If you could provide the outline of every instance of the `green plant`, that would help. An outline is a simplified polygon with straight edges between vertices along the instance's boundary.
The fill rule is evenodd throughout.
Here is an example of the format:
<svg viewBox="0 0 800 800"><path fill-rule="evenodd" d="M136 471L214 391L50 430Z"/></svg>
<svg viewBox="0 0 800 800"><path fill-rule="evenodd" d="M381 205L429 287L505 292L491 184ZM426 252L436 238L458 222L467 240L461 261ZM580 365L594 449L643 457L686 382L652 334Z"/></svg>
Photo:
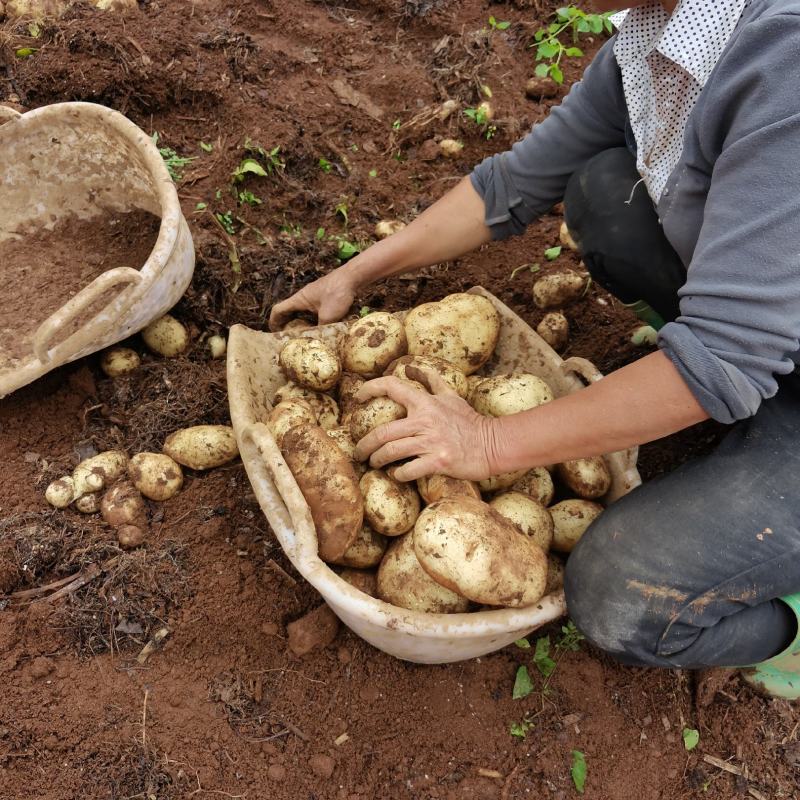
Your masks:
<svg viewBox="0 0 800 800"><path fill-rule="evenodd" d="M224 213L217 212L214 216L228 235L235 235L235 230L233 216L233 214L230 210Z"/></svg>
<svg viewBox="0 0 800 800"><path fill-rule="evenodd" d="M254 158L248 157L243 159L231 174L232 181L235 183L243 182L247 176L251 174L261 177L266 177L268 174L264 167Z"/></svg>
<svg viewBox="0 0 800 800"><path fill-rule="evenodd" d="M401 127L401 121L397 118L392 124L392 130L395 131L399 131Z"/></svg>
<svg viewBox="0 0 800 800"><path fill-rule="evenodd" d="M333 167L332 163L324 157L320 157L318 161L318 165L324 173L330 173Z"/></svg>
<svg viewBox="0 0 800 800"><path fill-rule="evenodd" d="M238 200L240 204L246 204L252 206L256 206L262 204L263 200L257 196L250 190L243 190L238 192Z"/></svg>
<svg viewBox="0 0 800 800"><path fill-rule="evenodd" d="M583 794L584 790L587 773L587 767L585 757L583 751L571 750L572 762L570 772L573 782L578 793Z"/></svg>
<svg viewBox="0 0 800 800"><path fill-rule="evenodd" d="M512 23L509 21L498 21L494 16L490 16L488 20L489 25L492 30L498 30L502 31L508 29Z"/></svg>
<svg viewBox="0 0 800 800"><path fill-rule="evenodd" d="M549 685L559 663L565 652L579 650L584 637L577 629L571 620L561 627L561 634L556 642L554 649L551 649L551 642L549 636L538 637L533 647L532 663L543 678L540 692L546 696L550 691ZM535 690L527 666L521 665L517 671L512 696L513 700L526 697ZM529 639L523 638L515 642L516 646L523 650L531 650L531 645Z"/></svg>
<svg viewBox="0 0 800 800"><path fill-rule="evenodd" d="M486 110L480 106L476 108L466 108L463 112L465 116L472 120L478 125L483 126L487 124L488 120L488 116Z"/></svg>
<svg viewBox="0 0 800 800"><path fill-rule="evenodd" d="M560 255L562 251L562 246L559 245L549 248L544 251L544 256L548 261L552 261L556 259Z"/></svg>
<svg viewBox="0 0 800 800"><path fill-rule="evenodd" d="M575 6L571 6L559 8L555 13L555 21L546 27L537 31L534 36L534 44L536 48L535 59L538 63L535 71L536 77L549 77L558 84L562 84L564 79L561 63L563 58L581 58L584 52L576 46L580 34L601 34L604 30L609 34L614 31L610 18L613 12L598 14L588 13ZM560 38L565 35L571 37L571 44L565 44Z"/></svg>
<svg viewBox="0 0 800 800"><path fill-rule="evenodd" d="M299 238L303 234L302 227L299 223L293 223L286 220L283 225L280 226L280 232L287 234L295 238Z"/></svg>
<svg viewBox="0 0 800 800"><path fill-rule="evenodd" d="M167 147L158 147L158 144L160 136L158 132L154 132L151 137L153 142L156 146L165 164L169 174L173 181L177 182L181 180L183 168L196 159L193 157L184 157L179 155L173 148Z"/></svg>
<svg viewBox="0 0 800 800"><path fill-rule="evenodd" d="M346 201L342 201L336 205L334 211L335 215L338 215L342 217L345 227L347 227L349 223L348 212L348 206Z"/></svg>
<svg viewBox="0 0 800 800"><path fill-rule="evenodd" d="M37 52L38 48L27 47L23 47L15 50L15 57L22 59L27 58L33 55Z"/></svg>
<svg viewBox="0 0 800 800"><path fill-rule="evenodd" d="M211 153L213 150L213 145L209 143L200 140L199 145L202 150L207 153Z"/></svg>
<svg viewBox="0 0 800 800"><path fill-rule="evenodd" d="M376 178L378 174L377 169L371 169L368 174L370 178Z"/></svg>
<svg viewBox="0 0 800 800"><path fill-rule="evenodd" d="M512 736L522 739L524 739L531 728L534 727L534 723L530 718L526 717L518 722L512 722L509 727L509 731Z"/></svg>
<svg viewBox="0 0 800 800"><path fill-rule="evenodd" d="M358 243L350 241L346 237L338 236L333 237L333 239L337 244L337 257L340 262L345 262L362 251L362 245Z"/></svg>
<svg viewBox="0 0 800 800"><path fill-rule="evenodd" d="M359 311L359 318L363 318L371 313L371 309L367 306L362 306L360 310Z"/></svg>
<svg viewBox="0 0 800 800"><path fill-rule="evenodd" d="M687 728L683 728L682 735L685 750L690 751L696 747L700 738L698 730Z"/></svg>
<svg viewBox="0 0 800 800"><path fill-rule="evenodd" d="M318 241L324 239L325 235L325 228L323 227L319 227L316 232L315 237Z"/></svg>
<svg viewBox="0 0 800 800"><path fill-rule="evenodd" d="M524 664L518 667L512 692L512 699L521 699L531 694L534 688L528 669Z"/></svg>

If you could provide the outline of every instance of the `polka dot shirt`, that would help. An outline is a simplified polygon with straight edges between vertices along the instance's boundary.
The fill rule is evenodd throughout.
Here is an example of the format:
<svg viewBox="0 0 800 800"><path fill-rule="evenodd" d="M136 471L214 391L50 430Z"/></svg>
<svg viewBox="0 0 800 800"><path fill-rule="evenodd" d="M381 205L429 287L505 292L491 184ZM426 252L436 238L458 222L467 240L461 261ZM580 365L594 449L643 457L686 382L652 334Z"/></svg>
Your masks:
<svg viewBox="0 0 800 800"><path fill-rule="evenodd" d="M671 16L658 0L650 1L614 16L611 21L620 30L613 50L621 71L624 92L637 148L637 168L654 202L659 201L671 173L680 159L687 119L704 85L725 47L749 0L681 0Z"/></svg>

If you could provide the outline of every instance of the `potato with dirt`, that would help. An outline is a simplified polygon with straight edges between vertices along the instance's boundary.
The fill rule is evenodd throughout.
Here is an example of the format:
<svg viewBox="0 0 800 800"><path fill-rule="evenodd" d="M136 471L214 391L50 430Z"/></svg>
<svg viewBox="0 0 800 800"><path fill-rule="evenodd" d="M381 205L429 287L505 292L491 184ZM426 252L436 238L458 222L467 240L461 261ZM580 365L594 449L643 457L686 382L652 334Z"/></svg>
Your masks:
<svg viewBox="0 0 800 800"><path fill-rule="evenodd" d="M481 492L490 493L510 488L517 481L522 478L526 471L521 469L495 475L477 482Z"/></svg>
<svg viewBox="0 0 800 800"><path fill-rule="evenodd" d="M297 397L292 397L277 404L270 413L267 420L267 425L280 448L284 436L290 429L300 424L318 424L317 416L307 400Z"/></svg>
<svg viewBox="0 0 800 800"><path fill-rule="evenodd" d="M228 463L237 457L239 453L235 435L232 427L227 425L197 425L174 432L167 437L163 447L164 453L181 465L196 470L208 470Z"/></svg>
<svg viewBox="0 0 800 800"><path fill-rule="evenodd" d="M601 455L570 460L557 465L556 470L558 477L578 496L585 499L595 499L601 497L607 493L611 486L611 475L605 460Z"/></svg>
<svg viewBox="0 0 800 800"><path fill-rule="evenodd" d="M380 239L384 239L402 230L406 227L405 223L399 220L380 220L375 226L374 230L376 238Z"/></svg>
<svg viewBox="0 0 800 800"><path fill-rule="evenodd" d="M567 499L548 508L553 519L554 527L552 549L564 553L570 553L574 548L589 526L603 512L603 506L595 502L584 499Z"/></svg>
<svg viewBox="0 0 800 800"><path fill-rule="evenodd" d="M133 525L142 528L146 527L147 517L145 504L141 494L130 481L121 481L104 494L100 502L100 511L105 522L115 528L125 525Z"/></svg>
<svg viewBox="0 0 800 800"><path fill-rule="evenodd" d="M104 352L101 358L100 365L104 373L109 377L116 378L134 371L141 365L141 359L137 352L130 348L120 347L114 347Z"/></svg>
<svg viewBox="0 0 800 800"><path fill-rule="evenodd" d="M546 553L552 545L554 525L552 517L547 509L543 505L527 495L513 491L500 493L489 502L489 506L514 524L519 530Z"/></svg>
<svg viewBox="0 0 800 800"><path fill-rule="evenodd" d="M472 405L477 412L485 416L498 417L519 413L549 402L554 399L553 392L544 380L535 375L527 373L517 373L513 374L493 376L485 379L476 386L472 394Z"/></svg>
<svg viewBox="0 0 800 800"><path fill-rule="evenodd" d="M317 417L318 424L327 430L338 427L340 418L339 408L335 400L329 395L299 386L292 380L277 389L272 402L273 406L283 401L293 398L300 398L306 400L311 406Z"/></svg>
<svg viewBox="0 0 800 800"><path fill-rule="evenodd" d="M171 315L167 314L151 323L142 331L142 339L149 350L154 353L169 358L176 357L185 351L189 344L189 334L185 326Z"/></svg>
<svg viewBox="0 0 800 800"><path fill-rule="evenodd" d="M545 342L556 351L561 351L566 347L569 336L569 323L566 317L559 312L547 312L536 327L536 331Z"/></svg>
<svg viewBox="0 0 800 800"><path fill-rule="evenodd" d="M413 533L392 540L377 572L377 597L383 601L409 610L427 613L463 613L469 609L469 600L435 581L422 567L416 555L413 540Z"/></svg>
<svg viewBox="0 0 800 800"><path fill-rule="evenodd" d="M324 561L333 562L341 558L356 540L362 527L364 514L364 505L353 465L337 444L321 427L309 424L301 424L290 429L284 437L281 451L309 507L317 535L319 556Z"/></svg>
<svg viewBox="0 0 800 800"><path fill-rule="evenodd" d="M339 572L339 577L356 589L373 598L377 598L377 574L375 571L360 569L346 568Z"/></svg>
<svg viewBox="0 0 800 800"><path fill-rule="evenodd" d="M327 391L335 386L341 374L341 366L336 352L327 344L320 339L300 337L288 340L279 354L279 363L287 378L303 388L321 392Z"/></svg>
<svg viewBox="0 0 800 800"><path fill-rule="evenodd" d="M49 484L45 492L45 498L48 503L55 508L60 509L67 508L75 499L75 486L72 476L64 476Z"/></svg>
<svg viewBox="0 0 800 800"><path fill-rule="evenodd" d="M431 371L437 373L461 398L466 398L468 391L468 379L462 371L444 359L430 356L408 355L400 357L388 365L384 374L388 376L392 375L400 378L420 382L420 372Z"/></svg>
<svg viewBox="0 0 800 800"><path fill-rule="evenodd" d="M79 498L85 494L102 490L124 475L128 465L128 456L121 450L108 450L100 453L83 461L74 469L72 477L74 488L74 497Z"/></svg>
<svg viewBox="0 0 800 800"><path fill-rule="evenodd" d="M562 307L579 299L586 290L587 284L584 277L573 272L563 272L561 273L551 273L542 277L535 282L532 290L533 300L536 306L541 309L548 309Z"/></svg>
<svg viewBox="0 0 800 800"><path fill-rule="evenodd" d="M543 596L546 584L547 562L544 551L529 538L522 535L514 524L482 501L460 497L441 500L429 506L420 514L413 532L414 550L423 568L437 583L478 603L492 606L521 607L533 604Z"/></svg>
<svg viewBox="0 0 800 800"><path fill-rule="evenodd" d="M500 329L500 316L489 300L477 294L457 293L448 296L437 302L422 304L409 311L405 319L405 328L408 341L408 352L412 355L441 358L457 367L467 375L474 373L490 359L498 340Z"/></svg>
<svg viewBox="0 0 800 800"><path fill-rule="evenodd" d="M345 371L369 378L379 377L390 363L406 353L407 345L405 329L402 321L393 314L385 312L373 312L353 323L348 330L340 346L340 354L342 367Z"/></svg>
<svg viewBox="0 0 800 800"><path fill-rule="evenodd" d="M546 507L551 504L555 492L553 481L549 471L544 467L534 467L512 484L512 490L518 492L528 495Z"/></svg>
<svg viewBox="0 0 800 800"><path fill-rule="evenodd" d="M413 527L420 512L421 504L420 498L413 485L396 481L383 470L370 470L361 478L360 487L364 502L364 513L367 520L375 531L389 537L399 536L407 532Z"/></svg>
<svg viewBox="0 0 800 800"><path fill-rule="evenodd" d="M479 488L475 482L461 479L456 479L440 473L417 479L417 488L424 502L430 504L446 497L468 497L480 500L481 496Z"/></svg>
<svg viewBox="0 0 800 800"><path fill-rule="evenodd" d="M361 528L356 539L340 559L333 561L337 565L357 569L370 569L378 566L388 546L388 539L383 535L374 531L366 522Z"/></svg>
<svg viewBox="0 0 800 800"><path fill-rule="evenodd" d="M143 452L132 457L128 466L128 474L134 486L148 499L159 501L165 501L174 496L181 488L183 484L183 473L180 466L171 458L163 453Z"/></svg>
<svg viewBox="0 0 800 800"><path fill-rule="evenodd" d="M350 430L353 441L357 443L369 433L381 425L404 418L407 412L403 406L390 398L381 396L371 399L366 403L355 406L350 415Z"/></svg>

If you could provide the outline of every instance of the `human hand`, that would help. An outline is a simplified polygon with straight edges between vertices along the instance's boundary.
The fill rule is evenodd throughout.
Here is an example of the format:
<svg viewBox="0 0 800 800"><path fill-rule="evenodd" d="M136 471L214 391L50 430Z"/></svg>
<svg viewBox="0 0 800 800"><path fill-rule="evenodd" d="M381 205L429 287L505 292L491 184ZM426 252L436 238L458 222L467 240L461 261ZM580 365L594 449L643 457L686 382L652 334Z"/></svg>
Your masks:
<svg viewBox="0 0 800 800"><path fill-rule="evenodd" d="M357 402L366 402L375 397L387 396L407 409L406 418L379 426L356 444L356 457L362 461L369 457L371 467L380 468L395 461L416 456L414 460L398 467L394 474L397 480L409 481L432 474L444 474L454 478L470 480L481 480L492 475L491 457L493 438L493 419L479 414L434 372L420 369L422 381L431 388L431 394L416 388L396 377L383 377L364 383L356 397Z"/></svg>
<svg viewBox="0 0 800 800"><path fill-rule="evenodd" d="M320 325L338 321L346 315L353 303L357 287L347 272L346 268L342 267L331 272L304 287L288 298L274 305L270 313L269 328L274 331L282 329L294 313L308 311L316 314Z"/></svg>

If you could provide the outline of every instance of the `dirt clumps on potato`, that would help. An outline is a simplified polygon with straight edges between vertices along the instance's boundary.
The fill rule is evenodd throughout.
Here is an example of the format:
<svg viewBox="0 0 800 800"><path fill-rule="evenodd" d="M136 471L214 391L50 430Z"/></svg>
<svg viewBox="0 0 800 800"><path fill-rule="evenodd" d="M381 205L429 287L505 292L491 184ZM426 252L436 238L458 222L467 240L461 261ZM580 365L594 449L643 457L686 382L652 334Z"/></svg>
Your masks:
<svg viewBox="0 0 800 800"><path fill-rule="evenodd" d="M467 398L468 388L468 380L464 372L444 359L432 356L406 355L395 360L388 365L384 374L415 381L419 381L419 371L429 370L436 373L455 391L463 398Z"/></svg>
<svg viewBox="0 0 800 800"><path fill-rule="evenodd" d="M163 452L181 465L197 470L206 470L226 464L236 458L239 453L233 427L226 425L199 425L176 431L168 436L163 447Z"/></svg>
<svg viewBox="0 0 800 800"><path fill-rule="evenodd" d="M493 417L500 417L518 413L552 401L555 395L545 381L537 376L525 372L516 374L495 376L482 380L474 389L471 396L473 406L478 413Z"/></svg>
<svg viewBox="0 0 800 800"><path fill-rule="evenodd" d="M283 347L279 355L279 363L288 379L302 387L320 392L330 390L337 382L341 374L341 366L337 355L331 347L319 339L299 337L289 340Z"/></svg>
<svg viewBox="0 0 800 800"><path fill-rule="evenodd" d="M297 397L292 397L278 403L269 414L267 425L280 448L285 434L292 428L301 424L318 424L317 415L307 400Z"/></svg>
<svg viewBox="0 0 800 800"><path fill-rule="evenodd" d="M164 357L176 357L185 351L189 344L189 334L185 326L171 315L167 314L151 323L142 331L142 339L149 350Z"/></svg>
<svg viewBox="0 0 800 800"><path fill-rule="evenodd" d="M371 597L377 598L377 574L373 571L361 569L346 568L339 573L339 577L358 590Z"/></svg>
<svg viewBox="0 0 800 800"><path fill-rule="evenodd" d="M552 478L549 471L543 467L534 467L512 484L512 490L518 492L528 495L546 507L551 504L554 494L554 486Z"/></svg>
<svg viewBox="0 0 800 800"><path fill-rule="evenodd" d="M607 493L611 485L611 474L602 455L565 461L557 466L556 470L559 478L578 496L585 499L598 499Z"/></svg>
<svg viewBox="0 0 800 800"><path fill-rule="evenodd" d="M385 536L375 531L368 525L364 523L355 540L342 557L333 562L338 565L361 570L368 569L378 566L388 546L388 541Z"/></svg>
<svg viewBox="0 0 800 800"><path fill-rule="evenodd" d="M536 331L545 342L556 351L561 351L566 347L569 336L569 323L566 317L560 312L548 312L542 319L536 327Z"/></svg>
<svg viewBox="0 0 800 800"><path fill-rule="evenodd" d="M183 474L180 466L170 457L162 453L144 452L136 455L130 460L128 471L131 481L141 494L151 500L162 501L168 500L178 492L183 484Z"/></svg>
<svg viewBox="0 0 800 800"><path fill-rule="evenodd" d="M579 299L586 289L586 281L584 277L573 272L564 272L562 273L552 273L544 276L535 282L532 290L533 300L536 306L541 309L546 309L562 307Z"/></svg>
<svg viewBox="0 0 800 800"><path fill-rule="evenodd" d="M446 497L470 497L474 499L481 499L480 491L477 484L471 481L453 478L442 474L436 474L417 479L417 488L425 503L430 504Z"/></svg>
<svg viewBox="0 0 800 800"><path fill-rule="evenodd" d="M526 536L545 552L549 550L552 544L554 523L549 512L543 505L527 495L512 491L497 495L488 505L510 521Z"/></svg>
<svg viewBox="0 0 800 800"><path fill-rule="evenodd" d="M354 322L350 327L340 347L342 369L369 378L380 376L388 364L406 353L407 345L405 329L402 321L394 315L386 312L374 312Z"/></svg>
<svg viewBox="0 0 800 800"><path fill-rule="evenodd" d="M141 363L141 359L137 352L130 348L118 347L114 347L104 352L101 358L100 365L102 370L108 377L115 378L129 373L137 369Z"/></svg>
<svg viewBox="0 0 800 800"><path fill-rule="evenodd" d="M554 523L553 549L560 552L567 553L572 551L589 526L603 512L603 506L590 500L580 499L567 499L556 504L549 509Z"/></svg>
<svg viewBox="0 0 800 800"><path fill-rule="evenodd" d="M413 485L396 481L383 470L370 470L361 478L360 487L364 500L364 515L374 530L386 536L400 536L412 528L420 512L421 504L420 499Z"/></svg>
<svg viewBox="0 0 800 800"><path fill-rule="evenodd" d="M350 416L350 430L353 441L357 443L373 430L383 424L402 419L406 416L406 409L400 404L388 397L377 397L355 407Z"/></svg>
<svg viewBox="0 0 800 800"><path fill-rule="evenodd" d="M121 481L104 494L100 503L101 515L106 523L116 528L125 525L131 525L145 528L147 516L145 504L140 493L130 481Z"/></svg>
<svg viewBox="0 0 800 800"><path fill-rule="evenodd" d="M292 381L289 381L277 390L273 399L273 406L292 398L300 398L306 400L315 412L318 424L326 430L338 427L339 423L339 408L335 400L329 395L303 387Z"/></svg>
<svg viewBox="0 0 800 800"><path fill-rule="evenodd" d="M303 423L291 429L284 436L281 451L310 509L317 533L319 555L323 561L333 562L341 558L355 541L363 524L364 506L356 474L351 461L321 427Z"/></svg>

